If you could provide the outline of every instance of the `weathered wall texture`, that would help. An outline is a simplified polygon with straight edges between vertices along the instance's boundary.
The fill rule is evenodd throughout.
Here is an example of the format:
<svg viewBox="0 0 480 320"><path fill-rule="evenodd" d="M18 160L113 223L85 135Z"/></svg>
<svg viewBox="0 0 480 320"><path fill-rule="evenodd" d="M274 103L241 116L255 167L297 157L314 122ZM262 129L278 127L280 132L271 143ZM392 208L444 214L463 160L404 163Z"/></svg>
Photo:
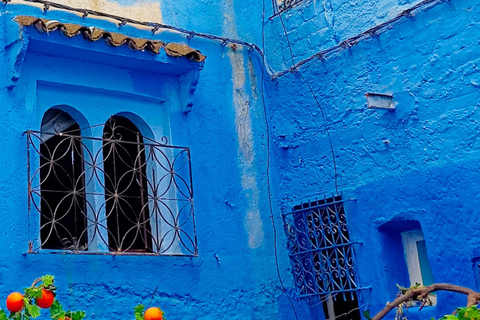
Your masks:
<svg viewBox="0 0 480 320"><path fill-rule="evenodd" d="M395 298L396 284L409 286L402 248L391 247L393 237L398 236L403 226L417 221L423 230L435 282L449 282L476 288L472 259L478 256L480 234L476 222L479 216L478 190L480 186L478 137L479 129L480 71L478 67L480 6L475 0L444 2L403 22L374 38L364 41L323 61L316 59L295 73L279 78L268 87L275 148L275 192L287 210L296 202L335 192L332 152L326 130L330 132L338 175L338 188L345 199L357 199L345 205L353 240L364 243L355 247L361 286L373 286L362 292L361 304L369 304L373 313ZM464 296L440 293L437 307L427 308L419 313L410 311L409 318L426 318L451 312L452 308L465 304ZM364 94L368 92L392 93L397 106L395 111L368 110ZM316 104L299 73L311 84L320 104ZM316 49L297 44L294 50L304 48L306 57ZM320 107L326 115L326 124L322 117Z"/></svg>
<svg viewBox="0 0 480 320"><path fill-rule="evenodd" d="M40 34L32 28L27 31L46 42L31 42L27 51L22 48L17 27L10 19L16 15L33 15L61 21L95 26L137 37L152 38L151 32L126 26L119 29L115 24L90 16L84 20L76 15L50 10L45 14L37 8L10 4L1 8L2 57L0 69L4 70L0 92L3 113L1 118L3 138L0 147L3 156L0 190L4 212L0 219L3 226L10 226L0 241L5 244L0 260L0 296L29 285L32 278L47 273L55 274L60 288L59 297L69 308L86 310L89 319L132 319L132 307L141 302L148 304L154 291L158 288L151 304L163 307L169 319L277 319L291 315L280 289L273 257L273 238L265 183L266 133L260 89L261 73L257 56L240 47L235 50L211 41L195 38L189 41L178 35L155 35L155 39L187 43L208 56L200 76L191 113L183 114L181 103L185 97L179 95L183 78L178 76L186 61L169 65L169 59L157 58L146 52L133 52L126 47L112 48L101 42L90 43L79 36L70 40L56 33ZM47 108L58 104L68 104L80 111L91 125L104 123L112 114L125 111L137 114L149 124L158 140L163 133L169 135L171 144L191 147L194 194L199 258L173 257L142 257L97 255L93 256L81 255L23 254L28 248L28 217L25 129L39 129L42 114ZM236 36L238 19L232 6L226 3L224 8L217 8L223 32ZM14 73L20 76L14 88L6 89ZM123 2L118 5L128 11L132 3ZM189 17L198 23L205 18L198 15ZM156 99L166 99L164 103L155 103ZM58 44L51 47L48 38ZM151 98L139 100L138 95ZM285 271L288 261L283 260ZM146 6L152 10L159 6Z"/></svg>
<svg viewBox="0 0 480 320"><path fill-rule="evenodd" d="M282 14L266 21L267 46L268 50L269 62L274 69L278 71L292 65L291 50L294 56L293 60L297 62L308 57L315 51L324 50L379 24L393 18L403 10L421 1L418 0L362 1L338 0L313 0L303 2ZM266 14L273 15L272 10Z"/></svg>
<svg viewBox="0 0 480 320"><path fill-rule="evenodd" d="M475 287L471 258L480 255L477 222L479 177L478 170L478 109L480 78L478 67L480 6L473 0L452 0L400 23L394 28L323 61L315 60L301 68L302 76L311 84L326 117L326 122L299 74L293 73L262 84L262 68L257 54L195 37L191 39L167 32L156 34L130 26L119 27L112 22L51 10L44 14L39 8L14 5L0 6L0 70L4 70L0 85L1 119L0 201L4 214L0 216L0 224L6 228L0 239L0 297L30 284L30 279L49 272L57 276L61 300L74 309L86 309L89 319L131 318L132 307L140 302L148 303L158 285L152 304L162 306L169 319L294 319L293 312L278 279L274 253L275 239L270 216L266 166L270 155L274 219L276 223L279 272L291 297L294 291L280 214L299 201L335 192L332 152L326 130L330 132L338 171L338 188L345 198L356 198L345 206L353 239L364 242L355 249L361 285L372 287L360 294L361 305L368 304L373 313L394 297L396 284L406 281L402 251L392 255L389 234L402 228L388 221L418 221L425 235L434 280ZM52 104L69 103L83 113L91 125L105 122L113 113L127 111L140 115L157 135L168 134L173 144L191 147L196 221L199 252L198 258L23 254L28 248L28 216L25 129L38 129L43 112ZM262 17L262 4L257 1L167 0L161 1L68 1L64 4L123 15L134 19L167 23L195 31L224 35L262 45L262 19L265 19L266 52L269 63L278 71L291 65L290 51L278 17L268 20L272 13L271 2L266 0L266 15ZM62 38L57 34L36 35L53 38L60 46L23 47L11 16L27 14L97 27L133 36L185 43L207 55L195 94L191 113L182 113L184 83L182 62L153 57L148 53L106 47L104 43ZM418 1L306 1L283 15L295 62L389 19ZM397 111L366 110L365 92L394 93ZM440 293L437 307L427 308L419 315L424 318L450 312L452 305L462 305L463 299ZM300 319L323 319L322 309L293 300ZM162 105L134 99L134 95L167 100ZM266 98L267 118L261 101ZM9 90L13 78L20 80Z"/></svg>

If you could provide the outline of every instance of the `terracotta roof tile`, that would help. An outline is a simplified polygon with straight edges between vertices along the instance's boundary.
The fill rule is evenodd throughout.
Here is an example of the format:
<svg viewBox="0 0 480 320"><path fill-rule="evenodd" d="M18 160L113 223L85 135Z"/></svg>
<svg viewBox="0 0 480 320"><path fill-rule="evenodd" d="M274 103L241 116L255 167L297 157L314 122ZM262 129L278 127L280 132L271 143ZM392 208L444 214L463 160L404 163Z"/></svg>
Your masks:
<svg viewBox="0 0 480 320"><path fill-rule="evenodd" d="M74 37L81 34L85 39L93 42L102 39L110 46L118 47L123 45L127 45L131 49L136 51L141 50L146 50L154 54L159 54L162 47L168 56L175 57L186 57L190 60L196 62L202 62L207 58L201 52L192 48L185 44L167 43L161 41L138 38L133 38L119 33L109 32L101 29L74 24L66 23L62 23L57 21L28 16L17 16L15 19L18 24L25 27L34 26L37 31L47 33L53 31L58 30L67 37Z"/></svg>

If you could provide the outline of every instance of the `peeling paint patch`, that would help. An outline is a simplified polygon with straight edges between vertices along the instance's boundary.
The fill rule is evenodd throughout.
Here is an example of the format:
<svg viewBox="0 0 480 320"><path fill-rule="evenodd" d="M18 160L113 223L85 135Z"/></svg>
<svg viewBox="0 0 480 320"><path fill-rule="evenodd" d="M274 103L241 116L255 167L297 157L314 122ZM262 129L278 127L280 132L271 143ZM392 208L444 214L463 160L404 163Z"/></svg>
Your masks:
<svg viewBox="0 0 480 320"><path fill-rule="evenodd" d="M239 146L239 163L241 175L241 182L247 202L246 214L244 220L244 224L248 235L250 248L258 248L263 244L264 236L263 223L260 216L257 174L254 165L255 158L251 116L250 111L250 105L246 97L244 88L245 84L245 70L243 66L244 59L239 55L229 51L229 57L233 66L232 79L234 86L234 103L236 123L236 130Z"/></svg>
<svg viewBox="0 0 480 320"><path fill-rule="evenodd" d="M245 60L240 51L228 51L227 55L232 65L233 100L235 111L236 130L239 146L239 163L241 175L241 182L245 197L247 202L244 220L244 226L248 235L248 246L253 249L260 247L263 243L264 239L263 220L262 222L259 207L259 194L256 169L254 165L255 161L254 142L252 127L252 121L250 111L250 104L245 89L247 74L246 76ZM233 0L228 0L224 7L224 21L223 25L224 33L238 38L238 34L236 26Z"/></svg>

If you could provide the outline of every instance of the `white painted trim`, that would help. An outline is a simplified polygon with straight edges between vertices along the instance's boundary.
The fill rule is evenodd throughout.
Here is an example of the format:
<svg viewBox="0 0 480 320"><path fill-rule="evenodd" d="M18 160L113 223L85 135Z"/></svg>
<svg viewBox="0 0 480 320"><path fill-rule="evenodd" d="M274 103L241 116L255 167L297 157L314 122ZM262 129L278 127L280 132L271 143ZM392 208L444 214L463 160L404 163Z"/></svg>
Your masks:
<svg viewBox="0 0 480 320"><path fill-rule="evenodd" d="M421 273L420 263L418 253L417 245L417 241L423 241L424 237L421 230L415 230L413 231L405 232L401 233L404 249L404 253L410 280L411 285L415 285L417 282L423 285L423 281Z"/></svg>
<svg viewBox="0 0 480 320"><path fill-rule="evenodd" d="M405 232L401 233L404 250L404 254L407 265L410 281L411 286L418 282L420 285L424 285L422 276L417 244L418 241L424 241L425 239L423 234L421 230L412 230L414 231ZM435 294L429 294L428 296L433 306L437 304L437 298Z"/></svg>

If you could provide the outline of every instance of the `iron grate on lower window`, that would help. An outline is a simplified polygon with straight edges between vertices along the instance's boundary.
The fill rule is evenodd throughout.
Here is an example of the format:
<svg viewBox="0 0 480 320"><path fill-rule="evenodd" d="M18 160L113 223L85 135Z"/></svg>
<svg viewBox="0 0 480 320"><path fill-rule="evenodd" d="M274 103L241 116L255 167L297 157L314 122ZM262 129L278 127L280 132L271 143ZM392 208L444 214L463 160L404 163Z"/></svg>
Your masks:
<svg viewBox="0 0 480 320"><path fill-rule="evenodd" d="M361 289L358 284L356 272L353 244L358 243L351 241L348 230L346 217L341 196L337 196L309 202L294 207L292 212L283 215L284 225L288 240L287 245L293 271L294 280L300 298L350 293L352 297L355 292Z"/></svg>
<svg viewBox="0 0 480 320"><path fill-rule="evenodd" d="M92 254L126 254L198 256L194 217L190 152L189 148L168 145L164 142L157 142L143 137L125 118L112 119L103 126L103 137L81 137L79 128L73 126L62 132L27 131L29 216L29 253L35 253L47 248L51 252Z"/></svg>

